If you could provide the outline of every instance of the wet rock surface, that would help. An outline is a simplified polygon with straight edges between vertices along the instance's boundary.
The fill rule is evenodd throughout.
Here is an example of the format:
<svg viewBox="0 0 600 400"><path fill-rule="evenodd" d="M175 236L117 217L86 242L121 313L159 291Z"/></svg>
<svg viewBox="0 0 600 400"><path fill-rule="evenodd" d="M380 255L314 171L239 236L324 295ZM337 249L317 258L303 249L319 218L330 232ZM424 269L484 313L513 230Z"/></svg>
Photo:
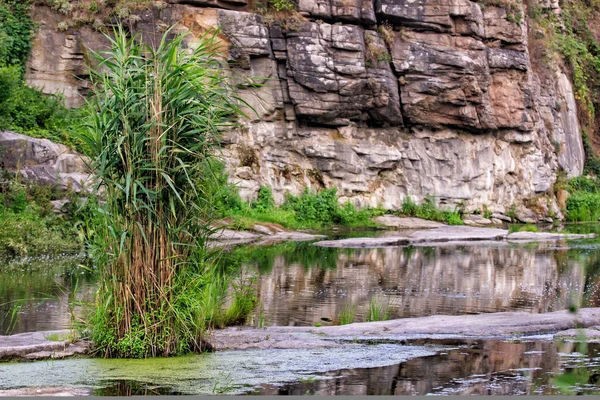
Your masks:
<svg viewBox="0 0 600 400"><path fill-rule="evenodd" d="M387 214L373 218L373 221L379 224L389 228L404 229L424 229L435 228L439 227L444 226L444 224L434 221L427 220L419 218L405 217L399 217L392 215Z"/></svg>
<svg viewBox="0 0 600 400"><path fill-rule="evenodd" d="M68 330L59 330L57 331L48 331L24 333L6 336L0 336L0 360L13 360L26 359L30 360L51 359L60 359L88 353L89 343L80 340L74 341L68 338L74 333Z"/></svg>
<svg viewBox="0 0 600 400"><path fill-rule="evenodd" d="M343 346L346 341L362 338L393 340L404 340L412 338L480 338L507 337L555 332L570 329L577 326L586 327L594 326L600 324L600 309L588 308L579 310L577 316L567 310L542 314L533 314L522 312L509 312L473 315L450 316L440 315L375 322L357 323L339 326L317 327L270 327L261 329L251 328L228 328L214 332L212 343L215 350L285 348L313 348L323 346L325 342L331 341L326 346Z"/></svg>
<svg viewBox="0 0 600 400"><path fill-rule="evenodd" d="M571 329L566 330L558 332L553 335L554 339L561 340L566 340L589 341L600 341L600 326L594 326L589 328Z"/></svg>
<svg viewBox="0 0 600 400"><path fill-rule="evenodd" d="M346 239L321 241L314 243L314 245L324 247L342 247L347 248L370 247L379 247L413 245L448 243L454 244L458 243L500 241L504 240L526 242L572 240L594 238L596 234L570 234L543 232L518 232L510 233L504 229L462 226L450 226L444 225L437 228L407 232L387 233L385 237L371 238L350 238Z"/></svg>

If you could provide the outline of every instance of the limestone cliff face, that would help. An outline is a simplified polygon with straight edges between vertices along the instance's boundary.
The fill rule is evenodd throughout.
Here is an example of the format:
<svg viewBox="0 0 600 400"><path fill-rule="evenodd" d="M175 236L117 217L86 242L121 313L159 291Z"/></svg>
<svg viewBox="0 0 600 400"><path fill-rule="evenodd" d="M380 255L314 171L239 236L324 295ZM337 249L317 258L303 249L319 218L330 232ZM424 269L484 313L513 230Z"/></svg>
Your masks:
<svg viewBox="0 0 600 400"><path fill-rule="evenodd" d="M357 204L398 208L407 195L418 201L431 194L445 207L462 204L472 211L485 205L492 211L503 213L515 206L523 220L534 215L526 209L531 207L539 214L560 214L551 189L560 168L572 177L582 173L584 156L572 87L566 75L558 69L539 68L529 54L527 21L508 14L505 9L468 0L298 0L298 13L282 20L249 12L254 8L244 0L183 0L179 3L141 13L133 28L148 33L165 24L177 24L179 30L198 36L211 27L220 27L223 39L227 44L232 78L239 82L240 93L256 110L241 130L225 134L223 154L232 180L238 183L244 198L252 197L261 185L272 186L277 201L283 201L285 193L299 194L305 187L337 187L342 200L352 200ZM59 31L56 24L67 19L44 7L34 9L34 17L39 26L28 71L28 83L53 93L63 92L69 105L77 106L86 93L85 48L99 49L105 45L102 35L88 27ZM263 85L254 90L248 81Z"/></svg>

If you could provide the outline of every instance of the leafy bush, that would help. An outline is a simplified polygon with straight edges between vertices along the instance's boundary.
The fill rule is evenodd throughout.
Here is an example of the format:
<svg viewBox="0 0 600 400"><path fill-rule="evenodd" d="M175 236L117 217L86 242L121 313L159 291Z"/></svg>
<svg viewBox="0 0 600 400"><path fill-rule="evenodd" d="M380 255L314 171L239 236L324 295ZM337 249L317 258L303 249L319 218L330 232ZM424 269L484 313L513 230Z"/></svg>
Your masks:
<svg viewBox="0 0 600 400"><path fill-rule="evenodd" d="M600 194L598 193L575 192L571 194L567 200L566 207L566 215L568 220L576 222L589 221L597 221L600 217Z"/></svg>
<svg viewBox="0 0 600 400"><path fill-rule="evenodd" d="M400 210L395 213L404 216L416 217L424 219L437 221L446 223L450 225L461 225L464 223L458 211L457 210L451 211L443 210L439 209L433 197L427 196L421 205L417 205L408 195L403 202Z"/></svg>
<svg viewBox="0 0 600 400"><path fill-rule="evenodd" d="M265 186L261 186L257 196L257 200L252 203L251 207L260 213L264 213L270 211L275 207L275 203L272 192L270 188Z"/></svg>

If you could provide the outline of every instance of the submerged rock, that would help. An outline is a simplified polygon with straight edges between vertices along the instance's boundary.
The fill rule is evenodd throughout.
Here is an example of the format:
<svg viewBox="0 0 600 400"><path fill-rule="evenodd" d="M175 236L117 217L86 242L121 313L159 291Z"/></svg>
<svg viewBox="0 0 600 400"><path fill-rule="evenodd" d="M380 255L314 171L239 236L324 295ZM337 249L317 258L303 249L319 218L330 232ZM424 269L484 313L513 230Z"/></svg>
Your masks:
<svg viewBox="0 0 600 400"><path fill-rule="evenodd" d="M512 241L545 241L562 240L566 240L587 239L596 237L596 234L567 234L547 232L514 232L507 235L507 240Z"/></svg>
<svg viewBox="0 0 600 400"><path fill-rule="evenodd" d="M582 329L584 328L576 329L570 329L559 332L553 335L554 339L563 340L571 340L596 341L600 341L600 326L595 326L590 328Z"/></svg>

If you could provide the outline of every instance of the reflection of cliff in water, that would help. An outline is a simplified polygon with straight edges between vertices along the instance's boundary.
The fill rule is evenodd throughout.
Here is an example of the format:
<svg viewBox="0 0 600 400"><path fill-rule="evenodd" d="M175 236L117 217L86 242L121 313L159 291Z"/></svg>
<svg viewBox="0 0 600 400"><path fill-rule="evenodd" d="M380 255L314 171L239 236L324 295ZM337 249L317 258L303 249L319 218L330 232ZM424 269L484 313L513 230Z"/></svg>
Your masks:
<svg viewBox="0 0 600 400"><path fill-rule="evenodd" d="M567 250L505 246L466 246L462 247L417 247L343 250L335 249L320 249L321 254L313 255L306 261L298 257L291 261L285 254L274 255L269 260L269 269L257 259L262 271L259 286L259 294L267 325L310 325L322 322L321 318L336 319L343 307L353 303L359 305L355 321L363 321L366 307L374 295L384 292L392 307L392 318L414 317L436 314L456 314L521 310L540 313L568 308L574 298L581 294L586 279L584 260L570 256Z"/></svg>
<svg viewBox="0 0 600 400"><path fill-rule="evenodd" d="M309 379L280 387L265 385L254 394L267 395L283 394L298 395L308 394L329 395L423 395L427 394L474 395L559 394L557 390L552 388L551 379L569 357L575 350L573 343L536 342L512 343L496 341L482 341L472 348L463 348L440 353L434 356L413 359L401 364L377 368L334 371L321 375L316 379ZM599 350L597 344L590 344L590 357L596 357ZM591 377L595 376L596 367L591 369Z"/></svg>

